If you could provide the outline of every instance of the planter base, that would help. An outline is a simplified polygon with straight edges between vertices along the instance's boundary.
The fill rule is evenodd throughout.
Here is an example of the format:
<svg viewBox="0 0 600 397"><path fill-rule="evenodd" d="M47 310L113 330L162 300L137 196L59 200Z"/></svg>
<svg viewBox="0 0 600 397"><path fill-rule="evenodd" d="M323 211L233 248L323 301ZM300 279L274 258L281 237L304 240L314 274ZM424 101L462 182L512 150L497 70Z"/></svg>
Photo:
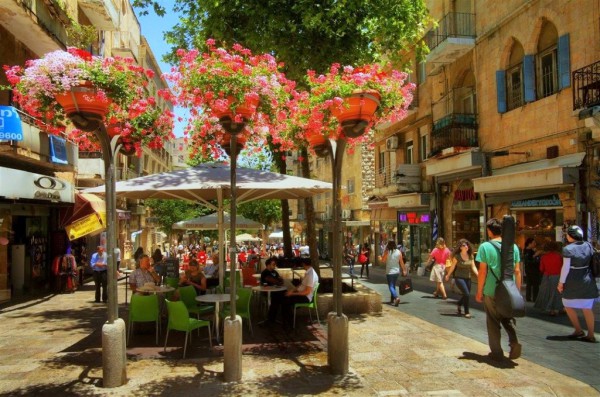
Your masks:
<svg viewBox="0 0 600 397"><path fill-rule="evenodd" d="M72 112L68 114L68 116L75 126L77 128L83 131L88 132L92 132L97 130L103 122L103 117L95 113L83 112Z"/></svg>

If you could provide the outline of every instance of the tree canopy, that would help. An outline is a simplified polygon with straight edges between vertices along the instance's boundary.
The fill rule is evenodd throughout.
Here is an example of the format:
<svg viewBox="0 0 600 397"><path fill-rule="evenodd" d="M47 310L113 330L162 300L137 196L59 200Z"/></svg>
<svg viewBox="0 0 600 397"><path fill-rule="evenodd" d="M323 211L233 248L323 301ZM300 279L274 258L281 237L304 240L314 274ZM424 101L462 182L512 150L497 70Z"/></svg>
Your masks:
<svg viewBox="0 0 600 397"><path fill-rule="evenodd" d="M334 61L343 65L356 65L376 61L382 58L402 63L402 51L413 47L424 48L420 41L428 20L428 11L423 0L262 0L218 0L212 1L176 0L172 9L181 15L179 23L166 34L165 40L172 45L171 62L176 48L188 49L193 48L203 49L206 39L211 38L228 44L239 43L256 52L268 52L284 63L286 75L300 84L309 68L323 74ZM133 4L144 12L151 6L160 15L168 11L155 0L134 0Z"/></svg>

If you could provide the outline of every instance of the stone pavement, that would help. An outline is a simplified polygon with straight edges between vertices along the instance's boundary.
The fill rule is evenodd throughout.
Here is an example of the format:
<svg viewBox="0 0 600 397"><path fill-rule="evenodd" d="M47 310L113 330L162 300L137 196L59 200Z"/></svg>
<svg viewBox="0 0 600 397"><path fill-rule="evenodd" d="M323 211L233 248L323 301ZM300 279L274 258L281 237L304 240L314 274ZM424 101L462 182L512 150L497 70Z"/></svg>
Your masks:
<svg viewBox="0 0 600 397"><path fill-rule="evenodd" d="M237 384L222 382L223 360L221 346L210 350L206 340L196 336L186 359L181 359L182 338L170 340L166 355L154 343L152 330L135 335L134 347L128 348L128 384L112 389L102 389L101 325L106 317L105 305L93 303L92 285L86 285L74 294L53 295L2 308L0 312L0 394L10 396L39 395L81 396L92 395L133 396L160 395L270 395L403 396L599 396L598 391L586 384L523 359L498 363L488 360L486 345L402 312L396 308L385 305L381 313L350 317L350 372L345 376L333 376L328 373L325 329L302 321L297 331L287 334L277 327L270 329L256 327L253 337L244 329L243 380ZM124 300L124 292L120 286L120 302ZM121 316L126 314L125 306L121 305ZM165 342L162 334L159 345Z"/></svg>

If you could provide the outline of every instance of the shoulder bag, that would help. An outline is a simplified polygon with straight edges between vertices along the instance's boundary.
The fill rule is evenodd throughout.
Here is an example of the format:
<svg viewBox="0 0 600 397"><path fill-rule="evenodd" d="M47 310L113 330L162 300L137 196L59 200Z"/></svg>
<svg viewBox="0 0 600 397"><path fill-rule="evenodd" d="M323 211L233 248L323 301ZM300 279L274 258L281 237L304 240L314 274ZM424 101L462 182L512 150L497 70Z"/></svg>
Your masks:
<svg viewBox="0 0 600 397"><path fill-rule="evenodd" d="M403 279L398 279L397 283L400 295L404 295L409 293L413 291L412 282L411 278L408 277Z"/></svg>

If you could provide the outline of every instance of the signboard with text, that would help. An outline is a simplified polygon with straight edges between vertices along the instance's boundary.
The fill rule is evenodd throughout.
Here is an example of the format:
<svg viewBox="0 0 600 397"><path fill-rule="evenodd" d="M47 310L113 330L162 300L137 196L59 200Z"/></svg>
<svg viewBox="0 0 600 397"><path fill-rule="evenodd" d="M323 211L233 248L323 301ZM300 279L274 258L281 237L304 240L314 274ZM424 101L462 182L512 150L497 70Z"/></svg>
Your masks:
<svg viewBox="0 0 600 397"><path fill-rule="evenodd" d="M22 126L20 117L17 111L14 107L8 106L0 106L0 140L22 141L23 137Z"/></svg>

